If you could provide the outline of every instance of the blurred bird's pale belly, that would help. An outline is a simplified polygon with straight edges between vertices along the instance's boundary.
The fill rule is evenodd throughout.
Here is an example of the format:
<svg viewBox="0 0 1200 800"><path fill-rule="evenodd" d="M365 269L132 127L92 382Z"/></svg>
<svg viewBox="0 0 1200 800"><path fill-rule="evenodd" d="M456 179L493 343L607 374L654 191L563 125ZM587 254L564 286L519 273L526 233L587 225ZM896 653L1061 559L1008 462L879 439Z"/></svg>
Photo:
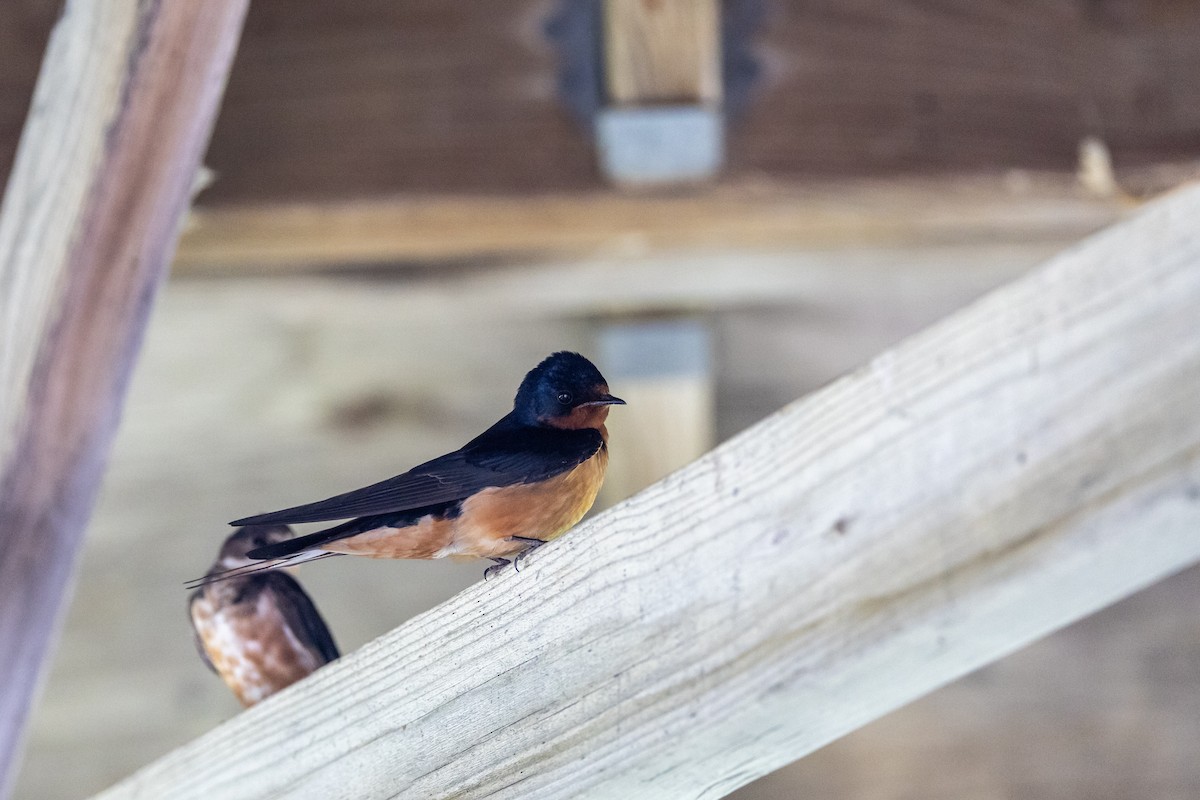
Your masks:
<svg viewBox="0 0 1200 800"><path fill-rule="evenodd" d="M379 558L406 558L425 559L452 556L507 557L527 549L528 543L511 540L513 536L547 540L560 536L581 520L593 504L603 481L608 460L607 447L602 447L594 456L568 472L545 481L485 489L464 501L458 516L443 518L426 516L413 525L402 528L380 528L328 543L320 548L325 551Z"/></svg>
<svg viewBox="0 0 1200 800"><path fill-rule="evenodd" d="M192 605L191 613L197 633L215 670L243 704L249 706L303 678L322 665L302 646L285 623L279 611L266 594L261 594L253 606L218 607L205 596Z"/></svg>

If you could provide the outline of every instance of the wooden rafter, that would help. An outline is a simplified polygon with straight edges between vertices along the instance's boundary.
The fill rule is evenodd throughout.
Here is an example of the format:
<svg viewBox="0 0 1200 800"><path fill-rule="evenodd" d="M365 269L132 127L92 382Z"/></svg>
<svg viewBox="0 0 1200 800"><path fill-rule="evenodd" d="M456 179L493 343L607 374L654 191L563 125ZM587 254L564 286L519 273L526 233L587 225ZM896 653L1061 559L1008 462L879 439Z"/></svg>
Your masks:
<svg viewBox="0 0 1200 800"><path fill-rule="evenodd" d="M400 265L475 259L520 261L551 256L640 255L667 250L741 249L754 251L906 246L913 244L1073 241L1117 220L1129 207L1118 200L1083 196L1072 183L1050 177L1018 193L1006 192L997 179L986 176L959 176L949 179L817 184L802 188L730 186L682 195L623 195L595 193L536 197L439 197L349 202L201 208L195 211L181 241L175 265L176 273L230 274L288 273L369 265Z"/></svg>
<svg viewBox="0 0 1200 800"><path fill-rule="evenodd" d="M169 262L236 46L248 0L208 0L198 3L73 0L68 3L50 41L0 216L0 540L0 793L12 782L22 731L60 619L78 548L92 507L152 299Z"/></svg>
<svg viewBox="0 0 1200 800"><path fill-rule="evenodd" d="M1194 317L1200 302L1200 186L1176 193L886 353L854 374L777 413L690 466L533 555L524 569L471 589L138 773L99 797L243 798L337 796L411 798L719 797L933 689L1200 559L1200 333Z"/></svg>

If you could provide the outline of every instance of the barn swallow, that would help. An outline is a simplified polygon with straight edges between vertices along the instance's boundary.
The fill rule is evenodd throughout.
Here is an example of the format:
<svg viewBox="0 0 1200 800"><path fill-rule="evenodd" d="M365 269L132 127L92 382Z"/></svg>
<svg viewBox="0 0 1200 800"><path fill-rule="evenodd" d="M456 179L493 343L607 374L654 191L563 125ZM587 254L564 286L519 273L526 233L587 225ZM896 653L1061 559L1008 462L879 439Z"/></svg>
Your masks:
<svg viewBox="0 0 1200 800"><path fill-rule="evenodd" d="M495 561L484 576L572 528L592 506L602 483L608 461L606 421L610 406L625 402L609 393L607 382L591 362L575 352L555 352L528 373L518 388L511 412L465 446L384 481L317 502L238 520L233 525L303 523L351 519L325 530L251 550L246 556L260 563L251 569L270 569L336 555L356 555L374 558L434 559L449 556L476 556ZM241 571L200 578L201 583Z"/></svg>
<svg viewBox="0 0 1200 800"><path fill-rule="evenodd" d="M189 610L198 650L203 660L230 688L245 707L251 706L340 657L333 638L310 598L293 578L279 571L242 576L204 586L189 597ZM209 574L217 574L253 564L246 556L248 551L290 539L293 531L285 525L244 527L228 536Z"/></svg>

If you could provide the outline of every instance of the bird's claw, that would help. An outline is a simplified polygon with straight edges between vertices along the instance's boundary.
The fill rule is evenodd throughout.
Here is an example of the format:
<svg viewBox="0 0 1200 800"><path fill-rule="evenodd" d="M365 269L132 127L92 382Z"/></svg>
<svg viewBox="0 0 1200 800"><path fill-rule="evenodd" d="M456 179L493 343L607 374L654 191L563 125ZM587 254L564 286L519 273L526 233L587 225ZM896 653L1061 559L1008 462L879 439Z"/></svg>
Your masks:
<svg viewBox="0 0 1200 800"><path fill-rule="evenodd" d="M543 540L529 537L511 536L511 540L525 545L524 549L512 559L491 556L491 560L496 563L484 570L484 579L487 580L511 563L515 571L520 572L520 565L524 557L547 542Z"/></svg>
<svg viewBox="0 0 1200 800"><path fill-rule="evenodd" d="M495 563L484 570L484 580L487 581L495 574L496 574L506 566L512 562L508 559L502 558L491 558Z"/></svg>
<svg viewBox="0 0 1200 800"><path fill-rule="evenodd" d="M513 540L526 544L525 548L515 556L513 563L515 570L519 572L521 563L523 559L535 550L548 543L544 540L528 537L512 536Z"/></svg>

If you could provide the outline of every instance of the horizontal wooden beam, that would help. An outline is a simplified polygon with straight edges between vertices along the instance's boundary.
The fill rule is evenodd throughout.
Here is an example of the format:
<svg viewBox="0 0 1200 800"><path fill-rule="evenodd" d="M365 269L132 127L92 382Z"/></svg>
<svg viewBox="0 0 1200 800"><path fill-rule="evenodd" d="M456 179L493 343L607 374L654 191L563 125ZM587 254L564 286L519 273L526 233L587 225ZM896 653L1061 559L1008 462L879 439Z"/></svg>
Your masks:
<svg viewBox="0 0 1200 800"><path fill-rule="evenodd" d="M897 707L1200 559L1200 417L1200 336L1194 313L1200 302L1200 186L1176 193L886 353L855 373L775 414L686 468L538 552L522 571L480 584L148 767L99 797L254 798L352 794L365 798L719 797Z"/></svg>
<svg viewBox="0 0 1200 800"><path fill-rule="evenodd" d="M61 619L79 546L97 493L152 300L169 263L238 40L248 0L216 0L202 4L105 0L70 0L51 38L0 215L0 676L0 798L12 784L23 728Z"/></svg>
<svg viewBox="0 0 1200 800"><path fill-rule="evenodd" d="M248 274L469 260L522 260L550 256L637 256L668 249L792 249L1015 241L1072 241L1118 219L1129 207L1117 200L1087 197L1071 184L1053 178L1013 193L992 177L961 177L954 179L818 185L803 189L732 186L680 195L647 194L624 196L605 193L526 197L457 197L321 204L205 208L195 211L177 252L175 270L179 274Z"/></svg>

